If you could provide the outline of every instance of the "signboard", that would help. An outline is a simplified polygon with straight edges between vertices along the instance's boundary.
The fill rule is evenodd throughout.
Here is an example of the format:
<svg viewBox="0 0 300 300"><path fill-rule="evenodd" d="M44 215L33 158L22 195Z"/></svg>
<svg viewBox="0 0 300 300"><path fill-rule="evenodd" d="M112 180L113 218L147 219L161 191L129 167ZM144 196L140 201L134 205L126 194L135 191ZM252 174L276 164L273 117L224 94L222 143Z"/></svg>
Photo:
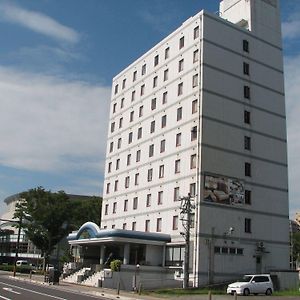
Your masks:
<svg viewBox="0 0 300 300"><path fill-rule="evenodd" d="M225 177L209 175L205 175L204 182L204 201L228 205L240 205L244 204L245 190L244 183L236 179Z"/></svg>

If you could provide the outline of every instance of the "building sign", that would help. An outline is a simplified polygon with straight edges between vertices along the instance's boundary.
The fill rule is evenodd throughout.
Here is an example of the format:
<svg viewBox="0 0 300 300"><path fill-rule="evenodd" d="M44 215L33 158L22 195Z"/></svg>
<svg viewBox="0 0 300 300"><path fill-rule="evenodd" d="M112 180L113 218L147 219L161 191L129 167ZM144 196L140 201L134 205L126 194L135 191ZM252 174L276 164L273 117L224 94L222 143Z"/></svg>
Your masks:
<svg viewBox="0 0 300 300"><path fill-rule="evenodd" d="M245 192L244 183L236 179L226 177L207 175L205 175L204 182L204 201L208 202L212 202L221 204L232 205L239 205L244 204L244 200Z"/></svg>

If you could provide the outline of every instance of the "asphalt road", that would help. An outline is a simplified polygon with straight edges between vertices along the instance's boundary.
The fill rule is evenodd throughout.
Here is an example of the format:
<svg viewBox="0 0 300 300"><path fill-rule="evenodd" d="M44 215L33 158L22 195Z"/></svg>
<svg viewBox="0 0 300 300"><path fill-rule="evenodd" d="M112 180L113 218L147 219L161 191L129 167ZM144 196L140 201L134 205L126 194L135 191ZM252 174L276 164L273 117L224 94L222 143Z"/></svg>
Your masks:
<svg viewBox="0 0 300 300"><path fill-rule="evenodd" d="M107 299L99 297L86 295L79 292L74 291L74 292L61 289L62 288L54 287L42 286L22 281L17 281L0 275L0 300L41 300L45 299L50 300L58 299L56 300L80 300L103 299Z"/></svg>

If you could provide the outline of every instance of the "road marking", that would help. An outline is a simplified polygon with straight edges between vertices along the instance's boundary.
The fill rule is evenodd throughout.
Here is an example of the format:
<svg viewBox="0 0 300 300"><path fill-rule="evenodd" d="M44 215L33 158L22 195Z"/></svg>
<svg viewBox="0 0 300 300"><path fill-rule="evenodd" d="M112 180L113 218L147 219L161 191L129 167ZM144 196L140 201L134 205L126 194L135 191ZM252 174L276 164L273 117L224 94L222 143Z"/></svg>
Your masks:
<svg viewBox="0 0 300 300"><path fill-rule="evenodd" d="M41 295L50 297L55 299L64 300L68 300L65 298L63 298L56 296L51 295L44 293L39 292L24 288L22 288L18 286L9 284L2 282L0 282L1 284L5 285L19 289L33 293ZM12 299L4 298L3 299L11 300Z"/></svg>
<svg viewBox="0 0 300 300"><path fill-rule="evenodd" d="M0 298L6 300L13 300L8 298L7 298L0 295Z"/></svg>
<svg viewBox="0 0 300 300"><path fill-rule="evenodd" d="M12 290L12 288L3 288L3 290L7 290L6 291L20 295L22 293L17 292Z"/></svg>

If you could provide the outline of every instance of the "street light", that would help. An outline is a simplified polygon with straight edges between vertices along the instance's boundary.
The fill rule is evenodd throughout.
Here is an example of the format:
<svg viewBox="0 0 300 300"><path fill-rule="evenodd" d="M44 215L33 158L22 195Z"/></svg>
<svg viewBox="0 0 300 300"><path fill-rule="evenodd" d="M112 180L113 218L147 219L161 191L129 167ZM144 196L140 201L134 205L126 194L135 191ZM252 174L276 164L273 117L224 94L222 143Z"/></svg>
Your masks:
<svg viewBox="0 0 300 300"><path fill-rule="evenodd" d="M0 221L8 222L13 223L15 223L19 225L18 228L17 242L16 246L15 255L13 271L13 275L15 278L16 274L16 264L18 257L19 248L20 238L21 231L22 219L22 214L20 218L18 221L14 220L4 219L0 219Z"/></svg>

